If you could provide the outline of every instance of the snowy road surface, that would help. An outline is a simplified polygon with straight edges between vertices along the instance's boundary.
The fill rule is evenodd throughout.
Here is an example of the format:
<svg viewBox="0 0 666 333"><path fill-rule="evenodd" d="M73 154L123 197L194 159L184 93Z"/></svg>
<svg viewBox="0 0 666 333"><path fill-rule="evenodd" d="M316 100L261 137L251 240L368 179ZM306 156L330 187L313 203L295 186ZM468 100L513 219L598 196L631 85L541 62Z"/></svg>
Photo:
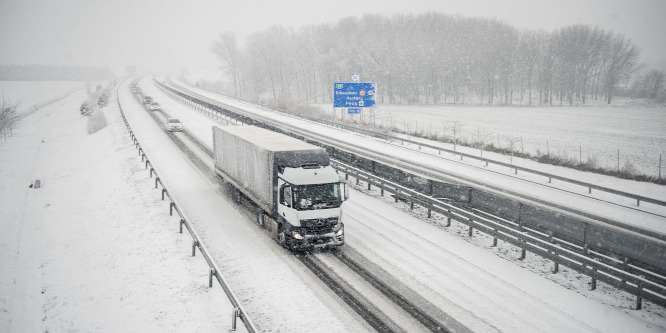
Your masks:
<svg viewBox="0 0 666 333"><path fill-rule="evenodd" d="M541 331L583 331L596 330L621 332L633 325L643 326L639 321L631 321L622 310L612 309L589 300L577 293L498 258L484 250L469 244L450 234L405 214L387 204L354 192L345 209L344 219L349 246L361 248L368 251L360 251L372 260L387 263L386 271L401 273L410 286L415 279L427 287L420 292L432 298L433 303L461 314L461 318L455 318L484 332L484 327L501 331L530 332L537 328ZM155 96L167 103L165 110L171 115L186 119L186 127L203 142L209 141L209 128L216 122L211 119L170 100L148 81L143 80L141 86L145 93ZM624 319L617 323L610 323L604 314L614 310ZM430 263L420 273L411 263L420 261ZM442 285L452 273L455 277L453 284ZM380 221L392 227L382 227ZM444 269L453 265L456 270ZM467 275L479 278L470 280ZM376 212L384 212L380 217ZM432 242L436 246L426 246ZM495 294L494 289L502 290ZM477 318L494 318L481 320ZM437 238L431 239L425 235Z"/></svg>

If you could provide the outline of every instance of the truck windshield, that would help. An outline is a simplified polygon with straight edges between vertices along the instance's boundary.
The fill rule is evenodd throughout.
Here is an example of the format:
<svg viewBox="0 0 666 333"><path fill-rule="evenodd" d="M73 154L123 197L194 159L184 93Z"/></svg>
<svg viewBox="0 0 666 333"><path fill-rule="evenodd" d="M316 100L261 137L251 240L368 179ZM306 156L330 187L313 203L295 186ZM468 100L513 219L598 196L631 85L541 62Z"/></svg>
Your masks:
<svg viewBox="0 0 666 333"><path fill-rule="evenodd" d="M294 208L298 210L309 210L331 208L339 208L342 202L339 183L330 183L328 184L322 184L300 185L293 187Z"/></svg>

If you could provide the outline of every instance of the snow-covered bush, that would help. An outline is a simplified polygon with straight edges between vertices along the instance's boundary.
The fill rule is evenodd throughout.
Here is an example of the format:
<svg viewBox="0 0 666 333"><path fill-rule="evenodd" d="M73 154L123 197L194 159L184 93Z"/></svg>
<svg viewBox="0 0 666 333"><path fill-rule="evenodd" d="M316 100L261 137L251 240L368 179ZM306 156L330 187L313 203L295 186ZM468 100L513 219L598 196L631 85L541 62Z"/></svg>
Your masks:
<svg viewBox="0 0 666 333"><path fill-rule="evenodd" d="M104 112L101 110L97 110L99 111L93 113L88 119L87 126L87 130L89 134L92 134L102 129L107 126L107 121L105 117Z"/></svg>

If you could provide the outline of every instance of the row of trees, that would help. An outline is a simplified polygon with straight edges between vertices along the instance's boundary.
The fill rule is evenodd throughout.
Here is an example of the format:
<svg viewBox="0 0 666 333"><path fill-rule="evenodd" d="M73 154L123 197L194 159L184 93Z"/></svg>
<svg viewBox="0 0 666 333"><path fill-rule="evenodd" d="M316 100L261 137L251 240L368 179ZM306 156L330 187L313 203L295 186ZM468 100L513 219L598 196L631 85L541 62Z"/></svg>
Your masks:
<svg viewBox="0 0 666 333"><path fill-rule="evenodd" d="M0 143L6 141L7 137L12 132L15 120L15 114L17 105L15 103L11 103L3 94L2 99L0 103Z"/></svg>
<svg viewBox="0 0 666 333"><path fill-rule="evenodd" d="M379 103L475 103L532 105L537 104L564 104L585 103L587 98L604 99L610 104L619 84L630 78L639 67L640 49L622 35L585 25L575 25L550 33L542 31L521 31L503 22L493 19L471 18L434 13L417 15L397 15L390 17L375 15L345 18L334 24L309 25L295 30L277 26L249 35L241 49L234 32L223 33L212 43L211 50L219 58L224 72L233 83L233 92L239 97L252 98L268 92L275 100L284 97L326 102L331 100L332 84L337 81L348 81L350 72L360 72L364 81L377 82L379 88L377 98Z"/></svg>

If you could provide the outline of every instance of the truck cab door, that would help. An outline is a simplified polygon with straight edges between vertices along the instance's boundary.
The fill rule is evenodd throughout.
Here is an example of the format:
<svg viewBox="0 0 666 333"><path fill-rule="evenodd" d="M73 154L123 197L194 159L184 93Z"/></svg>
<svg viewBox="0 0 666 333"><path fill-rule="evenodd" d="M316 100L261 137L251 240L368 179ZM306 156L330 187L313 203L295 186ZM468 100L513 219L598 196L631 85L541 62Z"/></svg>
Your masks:
<svg viewBox="0 0 666 333"><path fill-rule="evenodd" d="M293 202L292 187L287 183L279 179L278 184L278 192L279 197L278 206L278 214L286 221L293 226L300 226L297 212L294 208Z"/></svg>

